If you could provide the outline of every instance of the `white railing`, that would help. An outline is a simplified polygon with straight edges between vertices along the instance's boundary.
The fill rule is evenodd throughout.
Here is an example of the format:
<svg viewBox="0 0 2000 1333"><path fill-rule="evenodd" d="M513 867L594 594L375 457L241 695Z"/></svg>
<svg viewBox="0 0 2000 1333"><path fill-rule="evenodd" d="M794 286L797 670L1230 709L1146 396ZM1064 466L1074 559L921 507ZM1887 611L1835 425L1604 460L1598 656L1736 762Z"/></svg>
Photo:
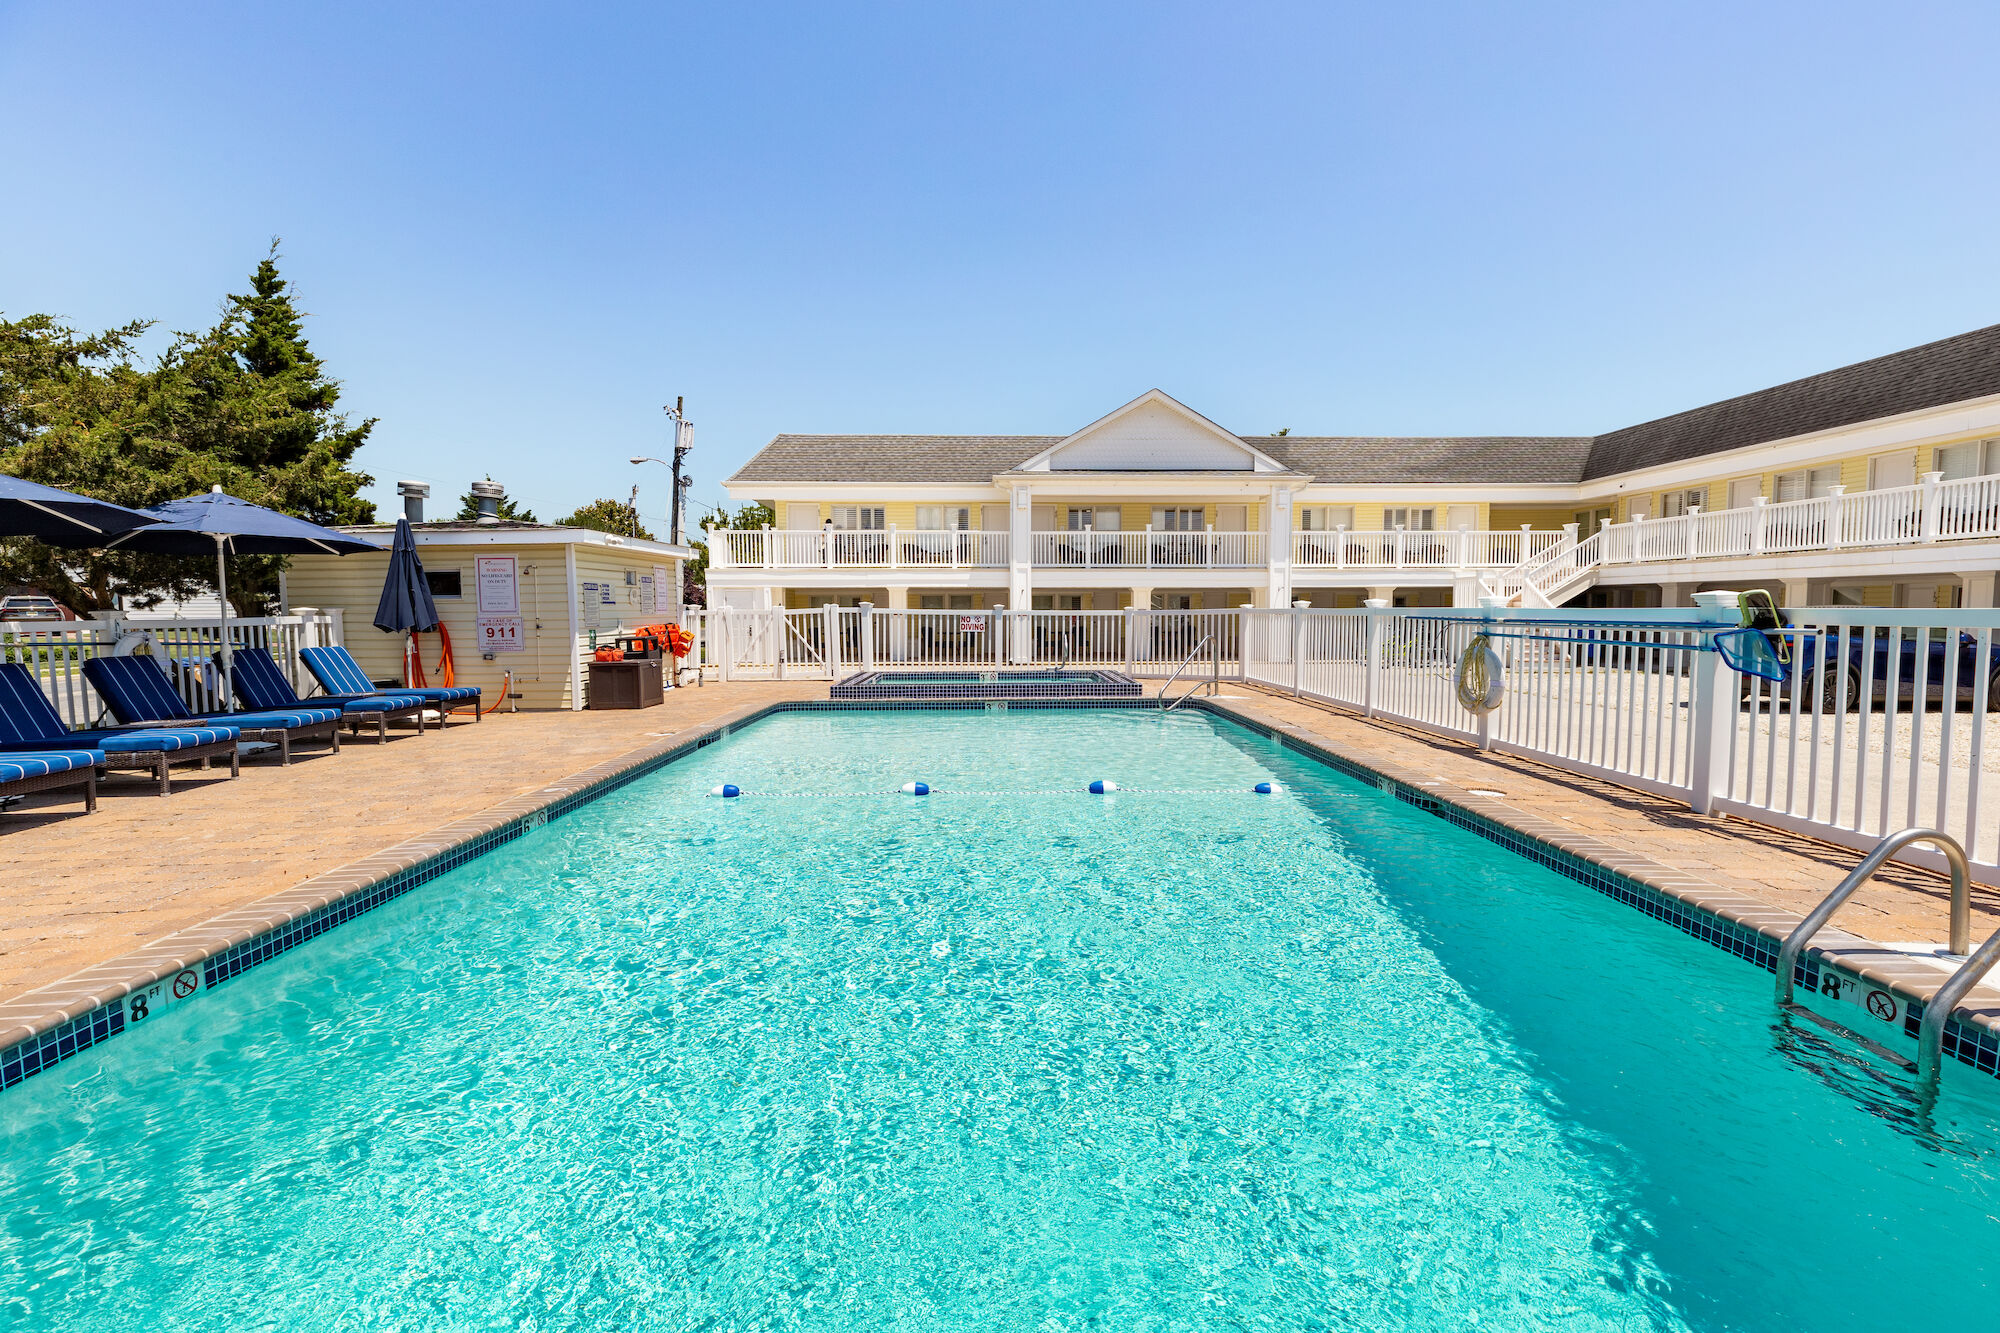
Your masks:
<svg viewBox="0 0 2000 1333"><path fill-rule="evenodd" d="M93 657L147 653L159 660L192 712L216 711L227 707L215 658L221 644L219 619L179 618L139 614L65 622L0 622L0 660L25 665L68 725L74 729L115 722L83 673L83 663ZM337 645L343 641L340 611L229 620L231 646L266 648L302 695L313 681L297 654L302 647Z"/></svg>
<svg viewBox="0 0 2000 1333"><path fill-rule="evenodd" d="M1294 565L1315 569L1505 569L1553 548L1565 539L1565 530L1487 530L1415 531L1399 528L1380 531L1351 531L1339 526L1331 530L1294 532L1292 553Z"/></svg>
<svg viewBox="0 0 2000 1333"><path fill-rule="evenodd" d="M1030 558L1036 567L1071 569L1160 569L1261 567L1264 562L1264 541L1261 533L1216 531L1186 532L1153 531L1149 528L1138 532L1105 532L1090 530L1038 532L1031 535Z"/></svg>
<svg viewBox="0 0 2000 1333"><path fill-rule="evenodd" d="M1009 534L1003 531L929 530L901 531L893 527L880 530L789 530L773 528L709 531L710 558L716 569L915 568L1003 568L1008 564Z"/></svg>

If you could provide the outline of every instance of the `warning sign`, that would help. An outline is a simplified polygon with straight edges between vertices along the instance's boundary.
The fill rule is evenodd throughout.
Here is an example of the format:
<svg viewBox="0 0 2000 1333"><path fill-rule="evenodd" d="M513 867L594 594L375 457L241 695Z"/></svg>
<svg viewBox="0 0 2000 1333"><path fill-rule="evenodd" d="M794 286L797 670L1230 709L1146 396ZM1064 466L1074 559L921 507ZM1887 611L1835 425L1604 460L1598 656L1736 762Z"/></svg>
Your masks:
<svg viewBox="0 0 2000 1333"><path fill-rule="evenodd" d="M193 994L199 986L199 976L193 969L186 969L176 975L172 983L172 992L175 999L184 999Z"/></svg>

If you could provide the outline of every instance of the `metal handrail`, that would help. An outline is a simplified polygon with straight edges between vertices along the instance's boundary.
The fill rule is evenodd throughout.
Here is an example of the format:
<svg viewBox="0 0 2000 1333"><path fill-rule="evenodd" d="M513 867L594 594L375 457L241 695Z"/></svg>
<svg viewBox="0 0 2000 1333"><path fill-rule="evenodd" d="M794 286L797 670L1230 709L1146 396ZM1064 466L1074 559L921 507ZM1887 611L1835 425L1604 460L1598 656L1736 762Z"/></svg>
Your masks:
<svg viewBox="0 0 2000 1333"><path fill-rule="evenodd" d="M1168 690L1178 677L1210 641L1213 635L1205 634L1168 678L1156 697L1156 702L1164 702ZM1192 689L1188 694L1181 697L1165 707L1164 712L1170 712L1194 692Z"/></svg>
<svg viewBox="0 0 2000 1333"><path fill-rule="evenodd" d="M1786 938L1779 952L1775 995L1780 1008L1793 1006L1796 963L1808 942L1846 901L1895 853L1915 842L1928 842L1940 850L1948 863L1952 879L1948 952L1960 956L1968 954L1970 931L1969 870L1965 851L1955 839L1939 830L1916 828L1899 831L1880 842ZM1958 1000L2000 960L2000 930L1954 973L1926 1005L1919 1033L1919 1070L1922 1080L1934 1083L1938 1074L1944 1024Z"/></svg>

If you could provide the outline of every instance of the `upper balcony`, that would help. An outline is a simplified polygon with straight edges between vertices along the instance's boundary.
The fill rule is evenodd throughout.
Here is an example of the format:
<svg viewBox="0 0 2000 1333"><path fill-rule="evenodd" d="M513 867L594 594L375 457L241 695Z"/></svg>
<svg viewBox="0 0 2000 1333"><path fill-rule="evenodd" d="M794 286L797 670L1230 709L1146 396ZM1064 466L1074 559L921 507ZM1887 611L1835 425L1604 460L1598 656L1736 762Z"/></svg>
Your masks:
<svg viewBox="0 0 2000 1333"><path fill-rule="evenodd" d="M1013 552L1008 531L899 531L892 527L884 530L788 530L772 528L711 532L710 557L713 568L801 572L815 570L948 570L1008 568ZM1366 573L1403 569L1458 570L1507 569L1557 548L1567 537L1561 530L1333 531L1292 533L1290 556L1295 567L1308 570L1349 570ZM1036 531L1029 536L1029 561L1035 569L1132 571L1265 568L1270 558L1269 539L1261 531L1104 531L1084 530Z"/></svg>

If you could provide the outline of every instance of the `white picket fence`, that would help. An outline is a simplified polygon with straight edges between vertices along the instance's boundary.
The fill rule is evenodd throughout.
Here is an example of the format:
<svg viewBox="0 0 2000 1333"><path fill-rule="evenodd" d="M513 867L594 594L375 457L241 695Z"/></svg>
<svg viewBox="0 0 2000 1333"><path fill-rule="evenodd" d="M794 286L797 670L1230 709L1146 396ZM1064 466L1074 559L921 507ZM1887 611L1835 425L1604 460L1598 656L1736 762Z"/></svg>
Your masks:
<svg viewBox="0 0 2000 1333"><path fill-rule="evenodd" d="M133 614L98 619L61 622L19 621L0 623L0 660L26 666L69 727L87 727L107 719L104 704L83 673L83 663L93 657L146 652L158 659L174 680L177 691L194 712L224 709L219 670L213 658L222 644L220 619L189 619ZM343 631L341 611L333 610L310 614L255 618L230 618L229 629L232 648L257 647L267 649L303 695L312 682L298 655L300 648L341 644Z"/></svg>

